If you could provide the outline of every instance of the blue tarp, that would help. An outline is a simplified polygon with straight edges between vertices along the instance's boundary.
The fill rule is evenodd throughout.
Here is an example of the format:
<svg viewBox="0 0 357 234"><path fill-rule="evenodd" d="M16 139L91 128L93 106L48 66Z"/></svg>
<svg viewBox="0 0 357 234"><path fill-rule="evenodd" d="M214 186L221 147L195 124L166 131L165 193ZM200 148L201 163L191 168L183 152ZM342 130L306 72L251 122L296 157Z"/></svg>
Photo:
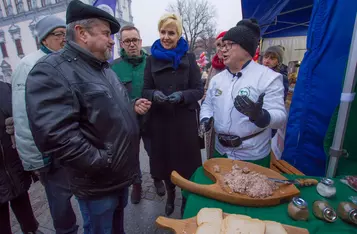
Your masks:
<svg viewBox="0 0 357 234"><path fill-rule="evenodd" d="M348 58L353 28L357 10L357 0L314 0L312 8L303 8L312 3L312 0L242 0L243 18L249 18L253 17L259 20L260 26L270 24L275 20L300 23L311 21L307 33L307 51L302 62L290 109L286 133L285 146L283 158L306 174L320 176L325 175L326 156L323 149L323 141L333 112L338 105L341 94L343 81ZM287 27L279 23L273 26L262 27L263 37L274 37L306 35L306 27L300 26L272 33L268 33ZM299 8L305 9L293 13L278 15Z"/></svg>
<svg viewBox="0 0 357 234"><path fill-rule="evenodd" d="M326 156L323 149L323 142L332 114L339 103L349 52L353 30L357 9L357 0L344 1L332 0L315 0L307 37L307 50L301 65L297 84L296 84L289 115L283 157L287 161L306 174L310 175L321 176L325 175Z"/></svg>
<svg viewBox="0 0 357 234"><path fill-rule="evenodd" d="M307 35L308 27L312 10L313 0L242 0L242 4L243 18L256 18L261 26L262 38L282 37Z"/></svg>

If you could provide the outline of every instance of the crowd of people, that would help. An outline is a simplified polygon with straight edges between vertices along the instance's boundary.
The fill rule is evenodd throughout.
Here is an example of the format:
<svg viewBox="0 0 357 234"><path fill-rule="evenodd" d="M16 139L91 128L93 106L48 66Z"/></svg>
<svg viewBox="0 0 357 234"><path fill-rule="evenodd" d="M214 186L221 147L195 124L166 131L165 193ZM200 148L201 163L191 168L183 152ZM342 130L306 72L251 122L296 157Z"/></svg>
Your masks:
<svg viewBox="0 0 357 234"><path fill-rule="evenodd" d="M207 83L204 88L195 55L189 52L188 44L182 36L182 21L176 14L165 14L159 19L158 28L159 39L154 42L149 56L142 48L142 40L139 29L133 26L121 26L113 16L95 7L73 0L68 7L65 22L55 16L48 16L38 22L35 28L42 48L23 58L13 73L12 85L0 81L0 141L1 145L0 172L0 229L2 234L11 234L9 203L24 233L42 233L32 210L28 193L31 182L39 178L45 189L56 234L72 234L78 231L77 220L70 201L72 195L76 197L82 214L84 234L124 234L124 209L128 203L129 188L132 184L131 201L134 205L140 202L142 187L139 153L141 138L150 160L150 171L158 196L167 195L165 210L166 215L171 215L175 207L175 186L170 179L170 174L174 170L187 179L202 165L201 150L204 146L203 140L199 135L200 129L210 130L209 119L214 118L214 129L217 134L214 157L225 157L252 162L269 168L270 141L273 130L282 127L286 120L284 101L286 94L285 74L282 68L282 47L269 48L263 58L264 66L252 61L260 39L259 25L255 20L245 19L227 31L220 33L216 39L217 54L213 57ZM108 64L114 43L111 34L120 33L120 57ZM185 207L186 200L184 195L181 206L181 215Z"/></svg>

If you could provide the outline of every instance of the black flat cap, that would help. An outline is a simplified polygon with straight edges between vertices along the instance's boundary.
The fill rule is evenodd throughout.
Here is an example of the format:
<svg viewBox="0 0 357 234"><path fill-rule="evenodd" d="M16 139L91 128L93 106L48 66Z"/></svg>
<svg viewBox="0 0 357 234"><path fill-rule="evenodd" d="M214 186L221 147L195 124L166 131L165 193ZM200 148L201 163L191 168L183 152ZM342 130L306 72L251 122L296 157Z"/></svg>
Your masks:
<svg viewBox="0 0 357 234"><path fill-rule="evenodd" d="M110 14L105 11L93 6L84 3L79 0L72 0L69 4L67 9L66 16L66 24L81 20L93 18L97 18L105 21L109 23L111 32L113 34L117 33L120 29L120 25L116 18L114 17Z"/></svg>

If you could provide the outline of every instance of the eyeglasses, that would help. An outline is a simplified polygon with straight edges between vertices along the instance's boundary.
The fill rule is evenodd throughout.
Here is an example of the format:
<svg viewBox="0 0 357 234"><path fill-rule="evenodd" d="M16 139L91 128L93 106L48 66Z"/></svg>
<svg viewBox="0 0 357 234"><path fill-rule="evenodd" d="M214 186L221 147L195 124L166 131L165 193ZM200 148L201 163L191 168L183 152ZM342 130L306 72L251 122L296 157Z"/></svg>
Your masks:
<svg viewBox="0 0 357 234"><path fill-rule="evenodd" d="M55 32L53 33L49 33L52 35L59 38L61 37L65 37L67 35L65 33L61 32Z"/></svg>
<svg viewBox="0 0 357 234"><path fill-rule="evenodd" d="M131 46L130 45L132 42L135 46L136 45L142 40L138 38L135 38L131 39L127 39L121 42L125 45L127 46Z"/></svg>
<svg viewBox="0 0 357 234"><path fill-rule="evenodd" d="M238 44L236 43L227 43L229 42L225 43L221 46L220 50L221 49L222 51L225 47L226 50L230 50L234 44Z"/></svg>

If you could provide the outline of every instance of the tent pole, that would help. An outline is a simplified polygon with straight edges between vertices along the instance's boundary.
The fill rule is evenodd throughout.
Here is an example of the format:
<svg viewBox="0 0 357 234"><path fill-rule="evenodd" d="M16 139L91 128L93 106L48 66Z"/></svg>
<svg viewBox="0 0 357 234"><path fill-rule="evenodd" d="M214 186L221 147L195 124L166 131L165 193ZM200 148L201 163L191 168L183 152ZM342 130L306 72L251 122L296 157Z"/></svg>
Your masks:
<svg viewBox="0 0 357 234"><path fill-rule="evenodd" d="M311 8L314 6L312 5L307 5L307 6L299 8L284 12L282 12L279 14L277 15L279 16L291 13L302 10L306 9Z"/></svg>
<svg viewBox="0 0 357 234"><path fill-rule="evenodd" d="M337 168L339 159L344 154L343 149L343 143L347 125L348 121L351 104L354 98L354 93L357 77L357 16L355 22L351 44L347 67L340 104L333 141L332 145L330 149L330 155L328 167L326 177L334 177L336 173Z"/></svg>

